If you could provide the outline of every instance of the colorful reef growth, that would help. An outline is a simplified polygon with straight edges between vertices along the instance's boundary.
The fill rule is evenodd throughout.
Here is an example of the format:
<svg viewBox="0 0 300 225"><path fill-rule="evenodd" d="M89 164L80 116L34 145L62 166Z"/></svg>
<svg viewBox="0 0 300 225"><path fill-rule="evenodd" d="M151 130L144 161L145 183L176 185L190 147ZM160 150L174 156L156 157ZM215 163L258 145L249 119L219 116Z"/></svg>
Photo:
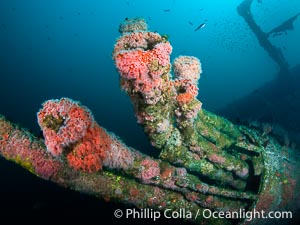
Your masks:
<svg viewBox="0 0 300 225"><path fill-rule="evenodd" d="M160 157L176 165L183 166L192 171L216 181L222 183L224 187L231 186L239 190L244 190L249 172L249 166L246 162L235 156L238 152L223 151L222 148L229 148L235 142L243 138L242 133L228 121L222 120L226 129L225 133L217 129L211 116L201 109L202 103L197 99L198 91L197 85L202 70L200 62L197 58L188 56L181 56L175 59L173 64L174 78L172 80L170 57L172 49L168 41L157 33L144 30L129 30L120 28L123 35L118 39L113 52L113 58L120 74L121 86L129 95L133 103L138 121L143 126L151 141L152 145L161 150ZM141 19L137 23L145 23ZM138 28L147 26L137 26Z"/></svg>
<svg viewBox="0 0 300 225"><path fill-rule="evenodd" d="M89 109L78 102L68 98L64 98L46 101L38 113L38 122L43 132L44 139L39 139L0 116L0 154L5 158L19 164L34 174L63 186L108 200L121 202L143 208L163 211L167 209L178 211L183 208L194 216L183 218L199 224L232 224L243 223L245 218L228 219L212 218L203 218L203 210L208 209L215 211L232 212L263 210L267 213L276 210L288 210L295 212L299 206L299 159L295 158L296 151L288 146L282 146L276 139L262 131L234 124L227 120L203 109L202 104L197 98L198 92L198 83L202 70L200 60L191 56L178 56L171 65L170 58L172 46L165 36L149 31L145 20L141 18L125 19L119 28L121 34L114 47L113 58L120 75L120 83L122 88L129 96L133 104L137 120L147 134L151 143L159 152L158 157L151 157L127 146L116 136L98 125ZM253 219L251 223L260 223L260 219Z"/></svg>

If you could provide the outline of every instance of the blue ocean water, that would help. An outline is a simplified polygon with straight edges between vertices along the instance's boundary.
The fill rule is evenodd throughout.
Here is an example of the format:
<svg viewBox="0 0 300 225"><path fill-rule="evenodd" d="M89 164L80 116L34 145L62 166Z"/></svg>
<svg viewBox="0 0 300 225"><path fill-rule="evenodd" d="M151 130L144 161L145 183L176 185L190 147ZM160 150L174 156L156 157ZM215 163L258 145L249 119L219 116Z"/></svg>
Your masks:
<svg viewBox="0 0 300 225"><path fill-rule="evenodd" d="M0 0L0 6L0 112L9 119L39 134L39 128L36 121L36 113L44 101L48 99L66 97L78 100L91 109L99 124L121 137L127 144L150 154L155 151L148 142L141 128L137 125L131 104L127 96L120 90L118 75L113 62L111 53L116 39L119 35L117 26L126 18L141 16L147 20L150 30L169 35L173 48L172 59L179 55L193 55L201 60L203 73L199 83L199 98L203 103L204 108L215 112L238 99L247 95L267 82L275 79L279 70L278 66L260 45L255 36L243 19L237 12L237 7L243 0L183 0L113 0L107 1L85 0ZM44 191L39 196L29 191L34 185L51 190L53 196L57 191L60 198L65 191L39 183L34 178L26 176L20 169L13 167L11 172L0 173L1 187L0 196L7 195L12 199L4 202L10 210L19 205L17 212L30 208L52 208L47 206L49 199L39 200L48 192ZM300 12L300 0L254 0L251 9L256 22L267 33L289 18ZM300 47L299 43L300 31L300 18L293 21L293 28L271 38L271 42L280 49L292 69L299 64ZM194 31L202 23L207 24L204 28ZM23 194L31 196L31 200L21 198ZM11 167L1 160L2 168ZM66 193L68 200L76 194ZM17 179L13 180L11 175L15 175ZM74 197L80 202L79 195ZM94 199L84 201L90 201L96 204ZM69 203L64 203L70 207ZM59 214L64 212L54 212Z"/></svg>

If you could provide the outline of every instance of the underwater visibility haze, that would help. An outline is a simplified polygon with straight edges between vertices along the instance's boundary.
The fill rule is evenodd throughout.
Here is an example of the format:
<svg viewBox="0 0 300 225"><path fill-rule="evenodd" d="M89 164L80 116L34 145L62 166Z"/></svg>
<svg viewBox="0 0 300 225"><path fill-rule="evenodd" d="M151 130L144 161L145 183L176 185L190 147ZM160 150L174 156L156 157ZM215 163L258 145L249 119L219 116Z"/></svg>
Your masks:
<svg viewBox="0 0 300 225"><path fill-rule="evenodd" d="M109 1L57 0L1 0L0 5L0 97L0 177L1 219L8 224L23 222L34 224L52 224L58 221L67 224L103 224L105 220L115 224L158 224L170 221L174 224L186 223L213 224L240 224L246 218L212 220L193 216L206 209L225 211L250 210L281 211L285 210L293 213L293 219L269 220L278 224L292 224L298 219L300 182L299 178L300 110L300 16L300 1L296 0L186 0L113 0ZM162 217L153 221L154 212L163 212L167 209L182 212L178 219ZM137 210L141 218L127 217L117 218L116 209L125 213L128 208ZM261 220L252 220L253 224L262 224Z"/></svg>

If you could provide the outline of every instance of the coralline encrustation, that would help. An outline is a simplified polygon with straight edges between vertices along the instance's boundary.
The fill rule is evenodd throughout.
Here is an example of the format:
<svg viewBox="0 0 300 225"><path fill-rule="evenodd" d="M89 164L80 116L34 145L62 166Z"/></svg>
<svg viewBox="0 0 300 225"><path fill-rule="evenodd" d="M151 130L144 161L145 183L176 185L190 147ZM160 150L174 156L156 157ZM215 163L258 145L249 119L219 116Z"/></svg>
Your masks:
<svg viewBox="0 0 300 225"><path fill-rule="evenodd" d="M236 125L221 117L202 109L202 103L197 99L199 78L202 71L201 64L197 58L189 56L178 56L171 65L170 58L172 47L166 37L147 30L148 26L142 18L126 19L120 27L121 37L117 40L113 53L113 58L120 75L121 86L132 100L138 122L142 125L152 144L159 152L158 157L152 157L144 154L137 150L127 146L116 136L98 125L89 109L78 102L68 98L64 98L46 101L38 113L38 122L44 134L44 140L39 140L27 131L13 124L0 115L0 155L22 166L34 174L63 186L108 200L119 201L141 208L149 208L162 211L168 209L176 211L183 209L200 217L184 218L200 224L232 224L232 220L216 218L203 218L203 210L208 209L215 211L234 212L240 210L263 210L267 213L276 210L297 210L299 200L299 160L295 156L295 151L287 146L280 145L277 140L262 131ZM260 223L257 219L251 223Z"/></svg>
<svg viewBox="0 0 300 225"><path fill-rule="evenodd" d="M197 99L198 91L197 85L202 71L200 62L196 57L186 56L181 56L175 59L173 64L174 78L172 78L170 56L172 48L169 42L162 36L157 33L144 30L134 30L123 34L116 42L113 54L116 66L120 74L121 86L130 97L133 103L138 121L142 124L151 141L152 145L161 150L161 158L170 162L187 168L209 178L241 190L246 186L245 180L249 174L249 168L248 164L228 152L219 150L218 142L211 142L204 137L208 135L199 135L199 118L205 111L200 112L203 104ZM243 138L241 132L235 129L233 137L220 135L223 140L229 144L233 143L239 138ZM227 126L235 127L228 121L224 120ZM232 171L238 176L238 180L232 176Z"/></svg>

